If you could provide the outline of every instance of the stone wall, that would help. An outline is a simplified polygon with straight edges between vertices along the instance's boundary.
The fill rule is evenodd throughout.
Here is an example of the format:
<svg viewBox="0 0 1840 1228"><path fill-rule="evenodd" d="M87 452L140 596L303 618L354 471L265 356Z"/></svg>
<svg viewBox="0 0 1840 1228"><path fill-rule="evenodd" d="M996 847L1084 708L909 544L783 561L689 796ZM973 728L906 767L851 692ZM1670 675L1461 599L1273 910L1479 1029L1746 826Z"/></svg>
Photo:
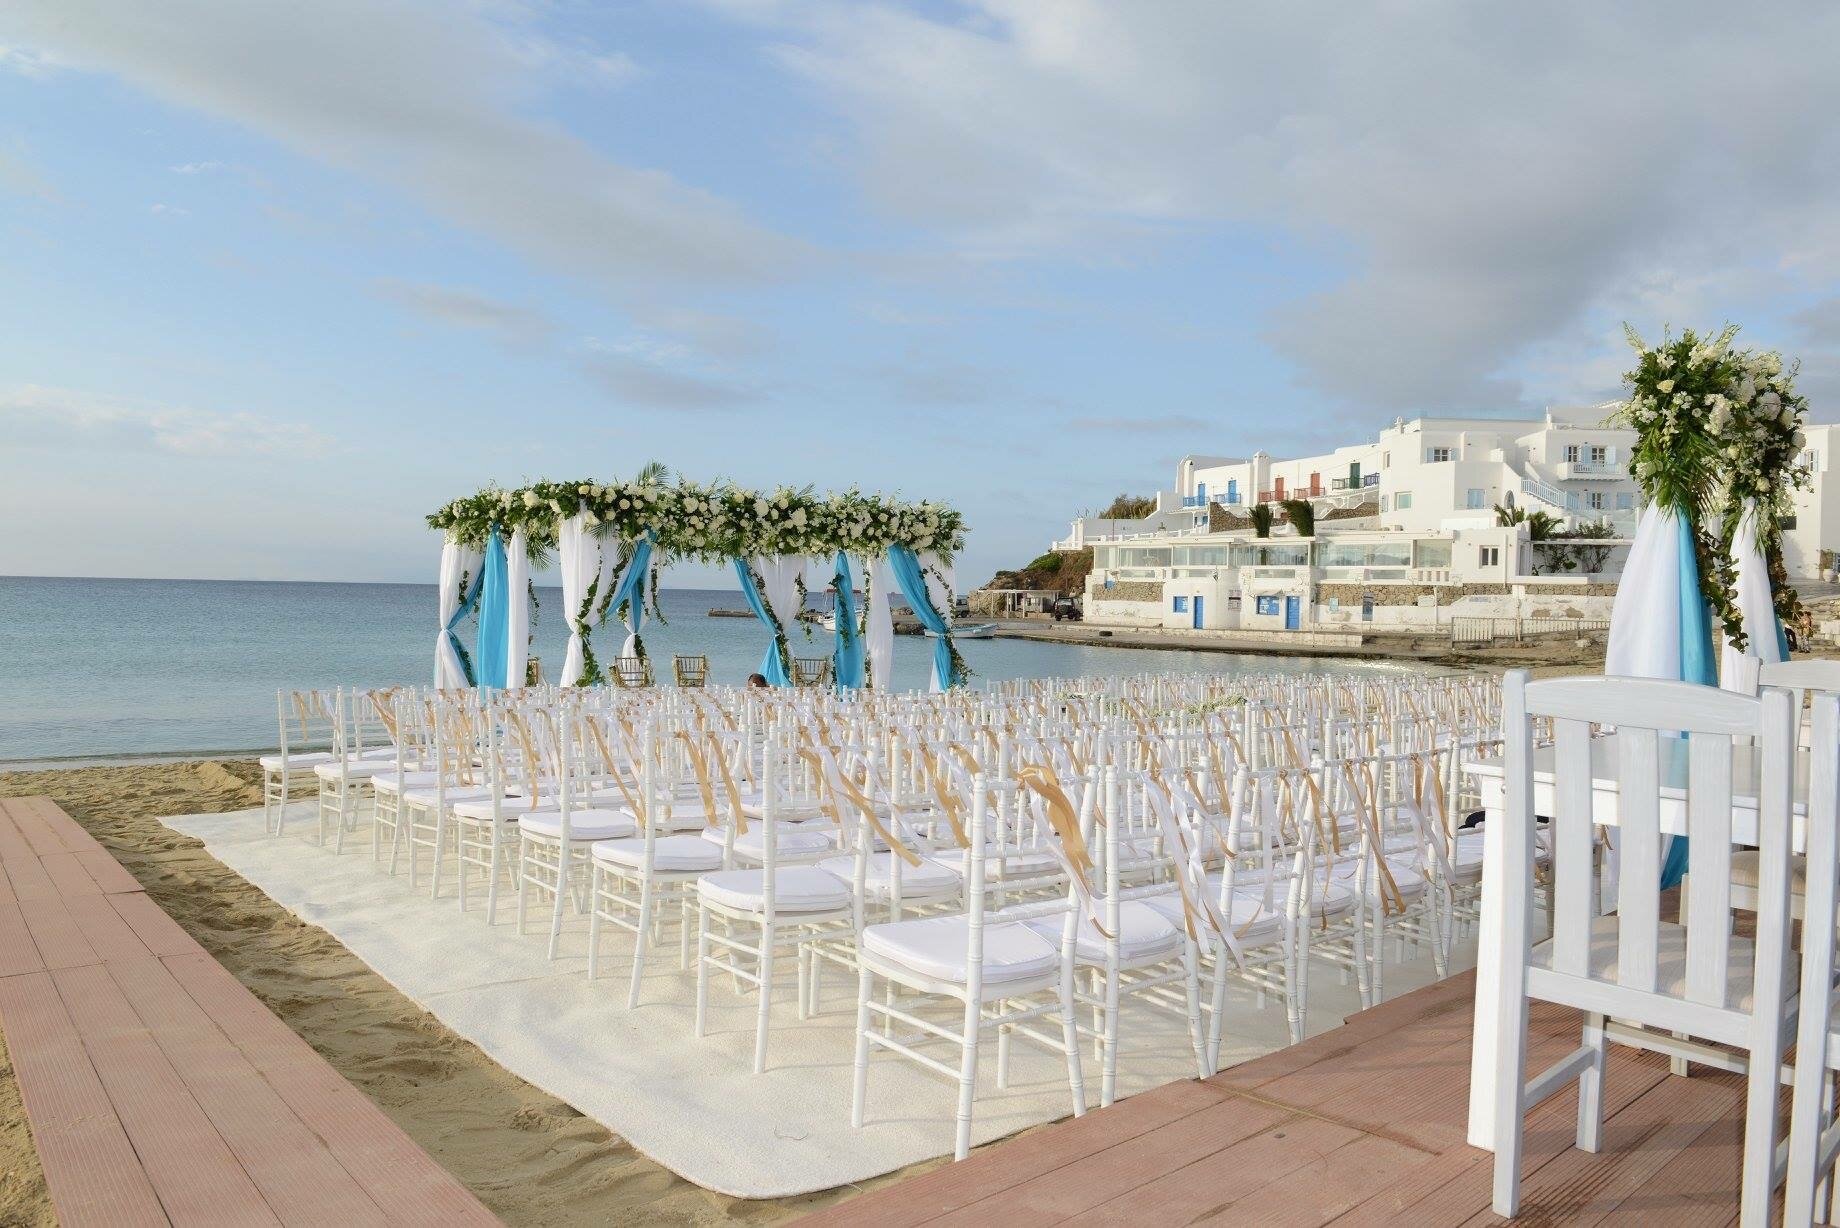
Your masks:
<svg viewBox="0 0 1840 1228"><path fill-rule="evenodd" d="M1091 592L1094 603L1160 603L1163 595L1163 583L1155 581L1119 581L1109 588L1095 586Z"/></svg>
<svg viewBox="0 0 1840 1228"><path fill-rule="evenodd" d="M1219 533L1246 529L1250 527L1250 518L1228 512L1222 505L1209 503L1209 533Z"/></svg>

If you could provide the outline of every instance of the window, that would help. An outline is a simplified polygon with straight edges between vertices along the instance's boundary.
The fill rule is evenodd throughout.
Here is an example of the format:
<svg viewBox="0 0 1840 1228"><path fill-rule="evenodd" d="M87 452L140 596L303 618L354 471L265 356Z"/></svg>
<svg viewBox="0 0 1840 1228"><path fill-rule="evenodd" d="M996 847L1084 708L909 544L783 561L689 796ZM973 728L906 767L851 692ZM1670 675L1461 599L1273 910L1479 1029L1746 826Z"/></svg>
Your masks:
<svg viewBox="0 0 1840 1228"><path fill-rule="evenodd" d="M1403 511L1412 508L1412 494L1409 492L1399 492L1394 499L1394 507L1396 511Z"/></svg>
<svg viewBox="0 0 1840 1228"><path fill-rule="evenodd" d="M1185 613L1188 609L1188 598L1185 596L1174 596L1172 599L1172 611L1178 613Z"/></svg>
<svg viewBox="0 0 1840 1228"><path fill-rule="evenodd" d="M1363 594L1361 616L1362 622L1372 622L1376 600L1372 593Z"/></svg>
<svg viewBox="0 0 1840 1228"><path fill-rule="evenodd" d="M1602 491L1592 491L1586 493L1584 497L1585 505L1590 510L1600 511L1604 509L1605 503L1605 497Z"/></svg>
<svg viewBox="0 0 1840 1228"><path fill-rule="evenodd" d="M1277 616L1280 612L1279 598L1274 595L1257 596L1256 603L1256 613L1261 616Z"/></svg>
<svg viewBox="0 0 1840 1228"><path fill-rule="evenodd" d="M1451 449L1447 447L1433 447L1428 450L1427 460L1431 463L1442 463L1449 462L1452 458Z"/></svg>
<svg viewBox="0 0 1840 1228"><path fill-rule="evenodd" d="M1619 511L1626 511L1633 510L1634 504L1634 496L1632 492L1622 492L1615 495L1615 508Z"/></svg>
<svg viewBox="0 0 1840 1228"><path fill-rule="evenodd" d="M1386 452L1383 452L1382 461L1382 468L1390 468L1390 451Z"/></svg>
<svg viewBox="0 0 1840 1228"><path fill-rule="evenodd" d="M1422 569L1449 569L1452 559L1451 542L1447 540L1420 540L1413 545L1413 566Z"/></svg>
<svg viewBox="0 0 1840 1228"><path fill-rule="evenodd" d="M1574 463L1579 462L1581 449L1578 445L1567 445L1564 447L1563 458L1565 462Z"/></svg>
<svg viewBox="0 0 1840 1228"><path fill-rule="evenodd" d="M1386 513L1389 509L1389 496L1383 494L1379 496L1379 512Z"/></svg>
<svg viewBox="0 0 1840 1228"><path fill-rule="evenodd" d="M1466 508L1472 510L1482 509L1486 507L1486 491L1479 488L1469 488L1466 493Z"/></svg>
<svg viewBox="0 0 1840 1228"><path fill-rule="evenodd" d="M1493 546L1484 546L1479 548L1479 566L1486 569L1499 566L1500 560L1500 548Z"/></svg>
<svg viewBox="0 0 1840 1228"><path fill-rule="evenodd" d="M1610 456L1606 446L1597 445L1590 448L1589 453L1591 463L1595 465L1606 465Z"/></svg>

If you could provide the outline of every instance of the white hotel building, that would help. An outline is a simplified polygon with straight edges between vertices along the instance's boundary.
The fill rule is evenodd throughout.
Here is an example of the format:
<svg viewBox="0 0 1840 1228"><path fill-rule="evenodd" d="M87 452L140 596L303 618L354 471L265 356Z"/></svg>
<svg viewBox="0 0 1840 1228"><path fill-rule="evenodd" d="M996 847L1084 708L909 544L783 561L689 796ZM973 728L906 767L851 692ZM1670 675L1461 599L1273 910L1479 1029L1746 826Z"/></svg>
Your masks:
<svg viewBox="0 0 1840 1228"><path fill-rule="evenodd" d="M1094 623L1205 629L1352 630L1435 626L1464 615L1606 618L1618 571L1640 511L1639 494L1627 468L1634 433L1604 425L1614 405L1549 409L1540 419L1440 418L1397 419L1372 441L1305 458L1186 456L1177 465L1174 487L1158 493L1156 511L1139 521L1078 519L1056 549L1094 548L1095 559L1086 594L1086 618ZM1827 497L1824 479L1837 427L1811 427L1806 457L1814 487L1798 496L1797 520L1785 537L1786 562L1793 576L1812 576L1821 568L1821 548L1840 546L1840 497ZM1606 527L1594 547L1534 547L1524 526L1497 524L1496 505L1547 513L1569 528L1595 523ZM1269 538L1256 538L1245 516L1251 505L1307 497L1315 508L1315 535L1305 539L1278 523Z"/></svg>

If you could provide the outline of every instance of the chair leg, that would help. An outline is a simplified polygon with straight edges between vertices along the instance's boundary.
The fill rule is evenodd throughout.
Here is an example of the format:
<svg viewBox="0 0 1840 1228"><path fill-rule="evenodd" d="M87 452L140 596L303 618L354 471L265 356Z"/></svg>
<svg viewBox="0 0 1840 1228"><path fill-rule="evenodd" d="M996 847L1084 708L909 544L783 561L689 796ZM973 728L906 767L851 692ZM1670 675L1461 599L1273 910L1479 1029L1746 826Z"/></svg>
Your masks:
<svg viewBox="0 0 1840 1228"><path fill-rule="evenodd" d="M495 824L491 834L491 843L489 857L486 912L489 926L496 924L496 909L501 871L500 860L501 836Z"/></svg>
<svg viewBox="0 0 1840 1228"><path fill-rule="evenodd" d="M1074 997L1074 973L1071 961L1064 961L1059 991L1063 1037L1073 1114L1077 1117L1084 1115L1087 1106L1083 1079L1082 1058L1077 1028L1076 1004Z"/></svg>
<svg viewBox="0 0 1840 1228"><path fill-rule="evenodd" d="M964 1034L962 1038L958 1104L956 1115L955 1160L963 1160L969 1153L977 1071L978 1046L980 1033L980 1003L976 997L968 997L965 1004L964 1021ZM1078 1061L1076 1044L1073 1060Z"/></svg>
<svg viewBox="0 0 1840 1228"><path fill-rule="evenodd" d="M597 865L590 870L590 895L587 964L587 979L591 982L596 978L598 967L598 953L600 932L601 912L598 903L601 874L600 869Z"/></svg>
<svg viewBox="0 0 1840 1228"><path fill-rule="evenodd" d="M1603 1087L1607 1049L1605 1018L1602 1014L1586 1014L1583 1029L1583 1044L1594 1051L1593 1062L1580 1076L1576 1146L1583 1151L1596 1154L1601 1148Z"/></svg>
<svg viewBox="0 0 1840 1228"><path fill-rule="evenodd" d="M1495 1075L1496 1096L1494 1142L1495 1146L1492 1207L1496 1214L1510 1219L1518 1215L1520 1195L1519 1183L1523 1144L1527 1031L1527 1001L1517 993L1510 1016L1498 1040Z"/></svg>
<svg viewBox="0 0 1840 1228"><path fill-rule="evenodd" d="M650 939L650 931L654 906L653 897L654 886L648 876L642 883L640 909L636 930L632 969L628 1000L628 1009L635 1009L639 1002L646 950ZM592 893L590 899L591 916L598 921L599 909L592 904ZM600 871L596 868L594 881L598 884Z"/></svg>
<svg viewBox="0 0 1840 1228"><path fill-rule="evenodd" d="M709 970L708 959L709 955L708 916L707 909L699 901L697 933L697 978L694 1034L698 1038L705 1036Z"/></svg>
<svg viewBox="0 0 1840 1228"><path fill-rule="evenodd" d="M758 960L759 989L753 1073L765 1073L772 995L774 966L774 932L771 926L763 924L761 928L761 943Z"/></svg>
<svg viewBox="0 0 1840 1228"><path fill-rule="evenodd" d="M859 984L856 1025L851 1121L852 1128L861 1128L864 1122L869 1058L869 1004L872 991L872 974L866 965L859 968Z"/></svg>

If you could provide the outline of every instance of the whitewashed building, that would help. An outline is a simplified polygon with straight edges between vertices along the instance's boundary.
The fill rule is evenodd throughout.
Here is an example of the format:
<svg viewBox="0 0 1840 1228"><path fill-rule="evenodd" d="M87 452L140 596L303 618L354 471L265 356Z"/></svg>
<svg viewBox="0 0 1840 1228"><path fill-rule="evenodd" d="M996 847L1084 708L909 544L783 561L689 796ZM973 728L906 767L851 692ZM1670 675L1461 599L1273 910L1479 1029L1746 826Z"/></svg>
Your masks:
<svg viewBox="0 0 1840 1228"><path fill-rule="evenodd" d="M1551 409L1538 419L1436 418L1398 419L1373 440L1302 458L1187 456L1178 463L1173 487L1158 493L1156 511L1140 522L1077 520L1057 547L1095 549L1085 611L1090 622L1207 629L1343 629L1432 626L1467 615L1570 618L1607 617L1615 576L1638 516L1637 489L1627 470L1633 433L1603 425L1614 405ZM1547 513L1567 529L1602 526L1585 544L1535 545L1523 526L1498 524L1497 506ZM1251 506L1307 498L1316 513L1313 537L1300 537L1284 524L1258 539L1246 519ZM1809 517L1840 513L1822 504Z"/></svg>

